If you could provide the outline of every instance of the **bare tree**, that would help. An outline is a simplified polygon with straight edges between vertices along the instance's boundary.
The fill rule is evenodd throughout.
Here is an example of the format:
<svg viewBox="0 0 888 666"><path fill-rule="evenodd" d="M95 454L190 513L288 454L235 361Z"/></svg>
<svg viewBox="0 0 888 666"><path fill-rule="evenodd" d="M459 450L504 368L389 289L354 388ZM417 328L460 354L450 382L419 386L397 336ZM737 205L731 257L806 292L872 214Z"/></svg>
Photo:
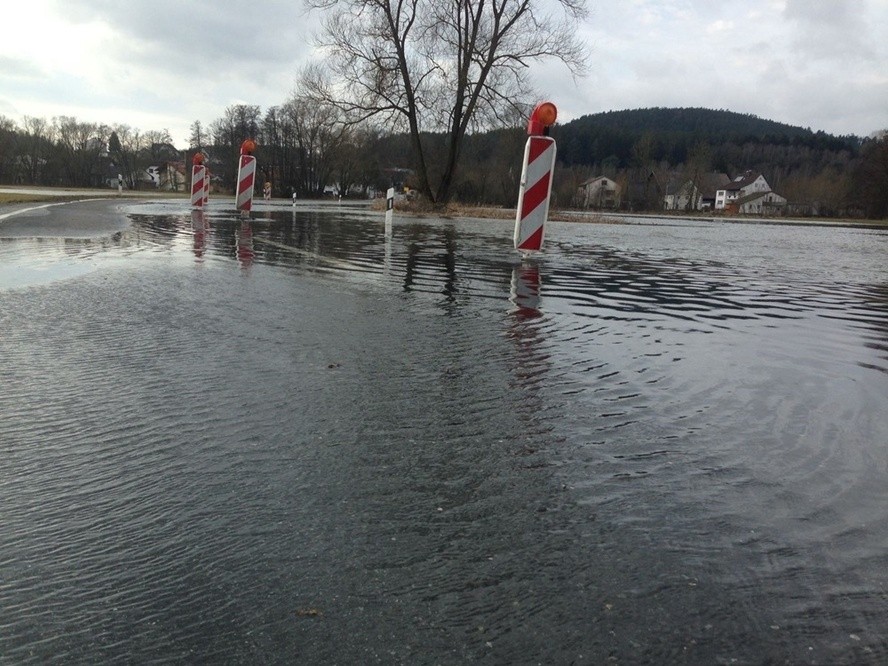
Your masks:
<svg viewBox="0 0 888 666"><path fill-rule="evenodd" d="M138 169L137 165L140 154L146 148L145 139L138 129L125 125L113 125L109 144L109 155L130 189L136 189L138 178Z"/></svg>
<svg viewBox="0 0 888 666"><path fill-rule="evenodd" d="M24 134L21 138L22 179L29 184L43 183L47 164L51 158L53 137L51 125L43 118L25 116L22 125Z"/></svg>
<svg viewBox="0 0 888 666"><path fill-rule="evenodd" d="M189 148L198 151L202 150L205 146L208 137L206 131L199 120L195 120L190 127Z"/></svg>
<svg viewBox="0 0 888 666"><path fill-rule="evenodd" d="M297 177L297 187L300 192L312 196L321 196L334 169L334 158L345 134L345 125L340 121L338 110L330 104L316 101L297 95L284 104L281 113L285 120L292 126L298 172Z"/></svg>
<svg viewBox="0 0 888 666"><path fill-rule="evenodd" d="M5 182L17 178L17 175L10 175L18 153L19 149L17 145L18 134L16 125L12 120L4 116L0 115L0 182Z"/></svg>
<svg viewBox="0 0 888 666"><path fill-rule="evenodd" d="M256 139L259 133L261 118L261 110L259 106L239 104L227 107L224 111L223 116L214 121L210 126L210 133L213 137L214 144L218 146L239 147L243 140L249 138Z"/></svg>
<svg viewBox="0 0 888 666"><path fill-rule="evenodd" d="M151 158L156 161L176 159L178 156L178 150L174 147L172 138L168 129L161 130L149 130L144 133L144 137L145 147Z"/></svg>
<svg viewBox="0 0 888 666"><path fill-rule="evenodd" d="M341 196L345 196L358 187L365 195L369 186L373 186L378 179L379 166L377 157L373 150L378 140L378 133L358 128L349 128L343 135L333 158L335 179Z"/></svg>
<svg viewBox="0 0 888 666"><path fill-rule="evenodd" d="M236 168L240 145L247 138L254 139L259 138L261 118L261 108L257 105L249 105L240 104L226 107L222 116L210 124L209 133L213 138L214 156L222 166L221 171L217 174L221 179L225 187L234 189L236 177Z"/></svg>
<svg viewBox="0 0 888 666"><path fill-rule="evenodd" d="M101 158L106 154L110 130L109 126L79 121L73 117L61 116L53 119L58 139L58 146L63 170L69 183L82 187L89 187L101 185L103 174L101 170Z"/></svg>
<svg viewBox="0 0 888 666"><path fill-rule="evenodd" d="M392 122L409 130L416 162L419 187L431 202L444 203L450 198L464 136L471 130L501 125L505 113L534 98L526 79L529 62L551 57L563 61L575 75L585 70L585 49L576 32L578 21L586 15L585 0L346 0L304 0L309 7L330 10L324 24L321 46L326 48L325 69L316 71L309 90L314 95L340 107L352 122L370 119ZM436 166L432 151L430 133L443 133L445 138Z"/></svg>
<svg viewBox="0 0 888 666"><path fill-rule="evenodd" d="M294 178L292 165L294 153L291 140L293 128L279 106L273 106L268 108L261 122L259 137L260 168L264 175L265 180L271 182L274 191L289 194L287 189L292 187Z"/></svg>
<svg viewBox="0 0 888 666"><path fill-rule="evenodd" d="M693 146L687 155L686 171L691 185L688 200L686 206L687 211L698 210L702 196L703 184L707 174L711 171L712 165L711 146L706 142L699 140Z"/></svg>
<svg viewBox="0 0 888 666"><path fill-rule="evenodd" d="M286 106L273 106L268 109L262 121L259 147L263 161L269 163L268 171L273 180L273 186L276 190L285 194L297 191L298 171L296 137L296 130L293 119Z"/></svg>

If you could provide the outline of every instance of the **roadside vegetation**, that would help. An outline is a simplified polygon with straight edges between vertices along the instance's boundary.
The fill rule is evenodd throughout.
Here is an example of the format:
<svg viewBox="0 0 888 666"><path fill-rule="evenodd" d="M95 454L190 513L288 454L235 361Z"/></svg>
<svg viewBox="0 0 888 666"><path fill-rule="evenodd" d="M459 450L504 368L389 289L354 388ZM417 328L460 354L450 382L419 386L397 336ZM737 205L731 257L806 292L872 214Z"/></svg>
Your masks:
<svg viewBox="0 0 888 666"><path fill-rule="evenodd" d="M0 204L16 204L23 203L42 202L57 199L50 195L9 193L0 191Z"/></svg>

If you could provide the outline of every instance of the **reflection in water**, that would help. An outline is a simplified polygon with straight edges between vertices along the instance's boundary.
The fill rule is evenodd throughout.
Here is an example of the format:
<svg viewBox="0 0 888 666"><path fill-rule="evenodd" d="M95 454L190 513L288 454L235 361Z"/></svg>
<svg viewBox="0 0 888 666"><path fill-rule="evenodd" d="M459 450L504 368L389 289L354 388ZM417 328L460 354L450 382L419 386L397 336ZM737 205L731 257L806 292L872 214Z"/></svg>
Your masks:
<svg viewBox="0 0 888 666"><path fill-rule="evenodd" d="M191 215L193 239L193 250L195 258L198 262L202 260L204 253L206 241L206 236L209 230L209 223L206 218L204 211L199 209L191 210Z"/></svg>
<svg viewBox="0 0 888 666"><path fill-rule="evenodd" d="M0 449L0 654L14 663L200 661L316 663L417 662L566 663L886 663L888 626L884 613L888 543L888 277L884 263L888 234L834 229L791 230L755 225L551 225L544 257L520 262L511 249L510 223L433 220L399 224L386 240L381 215L351 210L302 210L288 206L240 216L211 207L203 216L160 208L134 217L131 229L101 243L19 240L0 243L1 260L92 268L0 290Z"/></svg>
<svg viewBox="0 0 888 666"><path fill-rule="evenodd" d="M453 227L449 227L445 229L444 238L444 246L441 258L444 268L446 277L442 292L449 300L453 300L453 298L457 292L457 280L458 276L456 258L456 231Z"/></svg>
<svg viewBox="0 0 888 666"><path fill-rule="evenodd" d="M443 268L443 282L440 291L448 300L452 300L458 292L457 251L457 240L455 228L449 226L439 230L431 236L426 229L419 225L405 225L403 229L406 246L403 288L408 292L425 285L417 283L417 278L431 273L437 276Z"/></svg>
<svg viewBox="0 0 888 666"><path fill-rule="evenodd" d="M546 347L546 322L542 315L541 280L541 269L536 261L526 259L512 268L510 299L514 306L508 331L515 348L515 353L509 369L514 379L511 386L520 392L521 398L518 404L518 417L524 425L525 432L537 436L545 435L554 429L554 424L545 416L545 384L552 379L546 375L552 370L551 354ZM519 455L529 455L536 452L535 447L525 442Z"/></svg>
<svg viewBox="0 0 888 666"><path fill-rule="evenodd" d="M867 341L866 346L879 353L879 362L875 364L862 362L865 367L881 370L888 373L888 318L880 315L888 311L888 284L868 286L864 291L863 300L867 306L855 312L856 324L862 330Z"/></svg>
<svg viewBox="0 0 888 666"><path fill-rule="evenodd" d="M411 242L406 246L405 261L405 265L403 285L404 291L411 291L414 284L414 278L417 268L419 253L419 244L415 242Z"/></svg>
<svg viewBox="0 0 888 666"><path fill-rule="evenodd" d="M516 314L519 319L524 320L534 319L541 316L540 309L541 298L540 294L541 282L539 265L534 262L525 261L513 268L511 286L511 294L510 299L516 307Z"/></svg>
<svg viewBox="0 0 888 666"><path fill-rule="evenodd" d="M555 308L593 319L656 322L675 330L694 330L705 333L730 329L736 322L793 319L801 321L811 316L846 319L880 334L886 324L878 286L856 285L851 280L836 284L808 279L788 279L779 273L777 259L747 272L721 260L695 260L671 257L657 258L640 251L626 252L591 242L579 248L575 241L559 244L556 236L555 245L546 255L548 298ZM498 277L510 254L499 247L489 252L489 230L472 237L452 224L400 224L391 239L383 237L381 223L368 223L362 216L326 216L319 211L290 210L247 221L244 227L239 217L214 212L204 219L214 223L214 237L188 229L203 251L235 257L244 269L253 263L299 265L303 268L361 275L401 275L404 292L439 294L451 302L459 295L494 296L502 286ZM134 233L155 246L172 246L182 219L175 216L142 216ZM822 249L818 245L810 258L815 266ZM877 362L877 368L888 371L883 354ZM831 230L835 233L868 233L872 232ZM581 224L571 228L585 231Z"/></svg>
<svg viewBox="0 0 888 666"><path fill-rule="evenodd" d="M235 236L237 237L236 253L238 261L242 269L249 269L253 262L255 257L253 241L253 231L249 220L245 220L241 222L239 233Z"/></svg>

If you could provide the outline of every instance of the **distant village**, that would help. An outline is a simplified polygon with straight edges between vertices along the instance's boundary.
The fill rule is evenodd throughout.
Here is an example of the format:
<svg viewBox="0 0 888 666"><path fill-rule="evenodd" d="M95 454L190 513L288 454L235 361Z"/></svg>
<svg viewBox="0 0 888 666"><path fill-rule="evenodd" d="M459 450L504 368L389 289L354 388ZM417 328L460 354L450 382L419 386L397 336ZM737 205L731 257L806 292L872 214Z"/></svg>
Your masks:
<svg viewBox="0 0 888 666"><path fill-rule="evenodd" d="M788 214L816 214L809 204L788 207L787 199L773 191L763 175L753 171L747 171L732 179L725 173L705 173L696 179L674 180L659 189L665 192L662 198L662 209L668 211L722 211L726 214L777 216ZM621 209L622 186L614 180L605 176L596 176L583 182L577 194L576 204L583 209Z"/></svg>
<svg viewBox="0 0 888 666"><path fill-rule="evenodd" d="M731 179L727 174L714 172L703 174L695 179L674 179L658 188L664 193L661 202L663 211L679 212L720 211L727 215L781 216L786 215L818 215L812 204L790 204L785 197L772 190L764 175L753 171L747 171ZM571 206L588 210L619 210L623 208L622 201L623 187L616 181L606 176L595 176L582 183ZM190 177L186 161L172 160L159 165L149 166L141 176L142 185L162 190L175 191L185 190ZM398 180L399 190L409 191L410 169L392 169L393 181ZM380 195L375 188L355 187L348 195L373 198ZM119 182L111 163L106 185L115 188ZM337 183L324 186L324 193L332 196L338 192ZM279 196L289 197L291 193L279 193Z"/></svg>

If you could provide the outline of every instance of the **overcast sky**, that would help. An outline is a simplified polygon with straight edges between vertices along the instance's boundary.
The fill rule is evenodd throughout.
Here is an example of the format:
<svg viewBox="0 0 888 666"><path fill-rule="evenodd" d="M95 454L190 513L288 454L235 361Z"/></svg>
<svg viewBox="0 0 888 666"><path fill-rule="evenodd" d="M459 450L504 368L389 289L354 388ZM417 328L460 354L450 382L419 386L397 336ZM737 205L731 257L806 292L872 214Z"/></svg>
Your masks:
<svg viewBox="0 0 888 666"><path fill-rule="evenodd" d="M888 127L888 0L609 0L589 0L590 17L579 29L590 50L590 74L575 82L562 66L551 63L532 68L541 92L558 105L560 121L602 111L661 106L703 107L730 110L836 134L866 135ZM228 105L243 103L269 107L283 103L291 94L300 65L312 56L311 35L318 18L306 13L300 0L208 0L23 0L3 6L4 37L0 42L0 114L20 124L23 117L74 116L83 121L130 125L143 131L169 129L178 147L186 148L190 124L197 120L208 126Z"/></svg>

